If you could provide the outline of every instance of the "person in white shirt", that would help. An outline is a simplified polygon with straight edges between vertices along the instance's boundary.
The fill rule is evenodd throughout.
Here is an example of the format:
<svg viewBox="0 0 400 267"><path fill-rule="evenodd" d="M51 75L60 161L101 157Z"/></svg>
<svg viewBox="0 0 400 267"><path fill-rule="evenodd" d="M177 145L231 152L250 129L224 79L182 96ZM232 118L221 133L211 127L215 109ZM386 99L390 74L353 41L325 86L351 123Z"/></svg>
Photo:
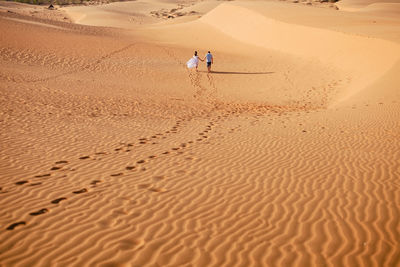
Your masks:
<svg viewBox="0 0 400 267"><path fill-rule="evenodd" d="M197 72L197 70L199 61L199 60L204 61L204 59L199 58L196 50L194 53L194 55L186 64L188 68L193 68L195 67Z"/></svg>

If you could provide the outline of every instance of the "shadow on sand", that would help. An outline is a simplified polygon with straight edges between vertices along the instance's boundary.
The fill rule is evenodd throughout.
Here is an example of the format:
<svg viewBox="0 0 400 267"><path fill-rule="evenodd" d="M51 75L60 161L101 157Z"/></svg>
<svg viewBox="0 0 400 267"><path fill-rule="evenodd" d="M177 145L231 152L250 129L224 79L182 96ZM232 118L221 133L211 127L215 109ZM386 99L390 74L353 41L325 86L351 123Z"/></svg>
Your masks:
<svg viewBox="0 0 400 267"><path fill-rule="evenodd" d="M211 71L212 74L250 74L255 75L259 74L257 75L266 74L272 74L275 72L241 72L225 71L227 72L221 71ZM203 73L209 73L206 71L199 71Z"/></svg>

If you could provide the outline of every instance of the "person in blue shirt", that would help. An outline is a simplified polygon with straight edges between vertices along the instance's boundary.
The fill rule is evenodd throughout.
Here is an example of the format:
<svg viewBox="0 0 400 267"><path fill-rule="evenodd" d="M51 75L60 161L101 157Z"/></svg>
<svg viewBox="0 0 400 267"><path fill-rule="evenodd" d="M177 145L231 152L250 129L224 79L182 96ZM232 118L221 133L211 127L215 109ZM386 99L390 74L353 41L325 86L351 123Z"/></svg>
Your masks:
<svg viewBox="0 0 400 267"><path fill-rule="evenodd" d="M209 50L204 59L206 59L208 71L210 74L211 70L211 66L213 63L213 57L210 51Z"/></svg>

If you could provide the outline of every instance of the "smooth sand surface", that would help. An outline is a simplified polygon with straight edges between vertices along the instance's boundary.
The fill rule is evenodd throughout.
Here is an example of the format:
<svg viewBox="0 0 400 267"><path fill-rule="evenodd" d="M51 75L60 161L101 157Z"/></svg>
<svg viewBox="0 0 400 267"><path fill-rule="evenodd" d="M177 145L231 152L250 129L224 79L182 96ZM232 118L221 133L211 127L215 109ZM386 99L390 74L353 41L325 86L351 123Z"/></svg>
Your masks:
<svg viewBox="0 0 400 267"><path fill-rule="evenodd" d="M369 1L341 0L338 11L329 4L308 5L289 1L216 1L188 2L140 0L106 5L63 7L56 10L4 2L0 6L0 265L5 266L400 266L400 34L400 17L392 14L393 1ZM204 62L200 62L199 71L188 70L185 65L195 50L203 57L209 49L214 55L213 73L208 73Z"/></svg>

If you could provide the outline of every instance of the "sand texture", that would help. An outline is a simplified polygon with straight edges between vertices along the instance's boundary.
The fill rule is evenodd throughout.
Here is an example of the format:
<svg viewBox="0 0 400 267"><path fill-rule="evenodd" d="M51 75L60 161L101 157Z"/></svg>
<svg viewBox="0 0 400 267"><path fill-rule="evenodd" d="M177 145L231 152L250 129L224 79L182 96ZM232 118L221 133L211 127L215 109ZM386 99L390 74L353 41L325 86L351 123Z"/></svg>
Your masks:
<svg viewBox="0 0 400 267"><path fill-rule="evenodd" d="M48 8L5 2L0 3L0 266L335 266L400 266L400 21L398 1L370 1L343 0L336 4L298 1L171 1L140 0L113 4ZM215 58L211 74L203 61L197 70L187 69L185 64L192 56L196 49L202 59L209 49Z"/></svg>

